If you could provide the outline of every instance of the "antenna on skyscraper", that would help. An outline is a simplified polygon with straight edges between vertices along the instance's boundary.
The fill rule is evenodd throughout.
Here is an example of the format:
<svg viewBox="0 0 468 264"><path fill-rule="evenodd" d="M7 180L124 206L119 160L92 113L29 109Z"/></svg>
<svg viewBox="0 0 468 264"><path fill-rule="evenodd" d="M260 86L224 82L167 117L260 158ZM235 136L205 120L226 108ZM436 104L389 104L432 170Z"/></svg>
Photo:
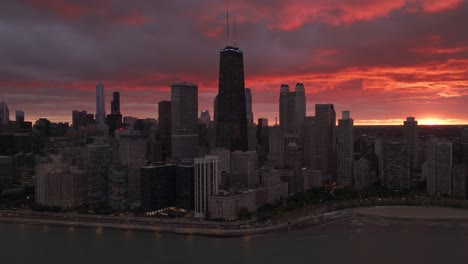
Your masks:
<svg viewBox="0 0 468 264"><path fill-rule="evenodd" d="M228 42L230 38L229 35L229 9L227 9L226 14L226 21L227 37Z"/></svg>
<svg viewBox="0 0 468 264"><path fill-rule="evenodd" d="M236 48L237 44L237 25L236 18L235 16L234 22L235 26L234 31L234 45Z"/></svg>

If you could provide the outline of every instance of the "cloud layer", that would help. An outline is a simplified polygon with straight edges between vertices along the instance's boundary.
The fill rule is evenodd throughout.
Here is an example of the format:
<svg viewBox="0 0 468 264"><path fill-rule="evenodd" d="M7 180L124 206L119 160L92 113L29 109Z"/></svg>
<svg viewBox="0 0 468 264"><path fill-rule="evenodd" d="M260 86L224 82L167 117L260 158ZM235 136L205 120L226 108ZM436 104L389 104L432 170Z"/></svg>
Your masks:
<svg viewBox="0 0 468 264"><path fill-rule="evenodd" d="M95 111L94 90L97 82L104 82L108 101L113 90L121 91L123 114L141 117L157 117L157 101L169 99L169 87L172 82L185 81L199 83L199 110L206 109L212 111L213 99L217 92L219 49L233 42L234 18L237 25L237 43L244 52L246 86L252 88L255 117L268 117L271 123L278 114L278 97L279 85L284 82L294 83L299 80L306 84L308 115L314 115L314 103L334 103L338 111L348 109L358 123L398 123L407 116L414 116L418 119L455 123L468 123L468 37L465 28L468 23L468 2L458 0L403 0L387 1L353 0L348 1L330 0L305 1L260 0L140 1L80 0L5 0L0 11L0 97L6 101L12 110L24 110L29 121L44 116L56 121L69 121L73 109ZM226 39L226 11L228 7L231 19L231 40Z"/></svg>

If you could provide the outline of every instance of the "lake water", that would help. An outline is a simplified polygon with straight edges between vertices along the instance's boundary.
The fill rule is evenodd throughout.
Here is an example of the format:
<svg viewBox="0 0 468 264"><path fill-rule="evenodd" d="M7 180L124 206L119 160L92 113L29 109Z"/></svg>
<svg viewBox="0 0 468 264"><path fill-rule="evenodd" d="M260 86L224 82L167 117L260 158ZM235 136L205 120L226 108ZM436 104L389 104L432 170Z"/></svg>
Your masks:
<svg viewBox="0 0 468 264"><path fill-rule="evenodd" d="M0 224L0 263L208 263L281 263L285 264L300 263L448 263L468 263L468 223L408 221L389 220L375 217L350 217L326 224L293 231L261 236L242 238L215 238L97 229L76 229L56 227Z"/></svg>

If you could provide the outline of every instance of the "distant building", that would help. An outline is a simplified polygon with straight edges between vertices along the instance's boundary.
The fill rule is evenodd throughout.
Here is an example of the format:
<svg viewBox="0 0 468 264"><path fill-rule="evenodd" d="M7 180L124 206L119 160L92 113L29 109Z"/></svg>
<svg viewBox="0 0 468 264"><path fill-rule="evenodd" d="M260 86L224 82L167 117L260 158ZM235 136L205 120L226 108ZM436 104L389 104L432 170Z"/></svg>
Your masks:
<svg viewBox="0 0 468 264"><path fill-rule="evenodd" d="M386 187L390 189L403 190L409 188L410 172L410 162L408 146L404 142L398 141L385 141L383 145L382 156L382 160L381 185Z"/></svg>
<svg viewBox="0 0 468 264"><path fill-rule="evenodd" d="M195 209L194 201L195 195L195 179L194 164L178 164L176 167L176 181L175 192L176 196L175 203L175 207L191 211Z"/></svg>
<svg viewBox="0 0 468 264"><path fill-rule="evenodd" d="M16 115L16 121L17 123L21 123L25 122L25 116L24 111L18 110L17 109L15 113Z"/></svg>
<svg viewBox="0 0 468 264"><path fill-rule="evenodd" d="M284 152L285 150L283 133L282 132L280 126L276 125L269 128L269 149L268 162L272 168L282 168L284 165Z"/></svg>
<svg viewBox="0 0 468 264"><path fill-rule="evenodd" d="M315 144L317 143L315 139L316 128L315 127L315 117L313 116L306 116L304 122L303 143L302 142L303 150L303 165L307 168L312 168L313 163L314 164L313 160L315 157L316 148Z"/></svg>
<svg viewBox="0 0 468 264"><path fill-rule="evenodd" d="M354 175L354 187L357 189L364 189L369 187L370 180L371 174L371 162L368 160L363 156L361 158L354 163L354 169L353 167Z"/></svg>
<svg viewBox="0 0 468 264"><path fill-rule="evenodd" d="M158 119L159 129L158 138L161 145L161 161L165 161L166 159L171 157L171 101L162 101L158 103Z"/></svg>
<svg viewBox="0 0 468 264"><path fill-rule="evenodd" d="M248 145L248 150L251 151L256 151L257 149L257 125L254 123L249 123L247 126Z"/></svg>
<svg viewBox="0 0 468 264"><path fill-rule="evenodd" d="M140 171L141 167L145 166L147 161L146 158L146 148L147 142L144 136L136 134L137 135L122 135L117 137L118 145L118 151L119 159L122 165L128 166L128 191L129 201L132 203L136 203L140 202L141 192L141 180Z"/></svg>
<svg viewBox="0 0 468 264"><path fill-rule="evenodd" d="M171 84L171 149L172 158L176 158L181 160L188 159L192 159L198 156L198 89L197 85L185 83Z"/></svg>
<svg viewBox="0 0 468 264"><path fill-rule="evenodd" d="M129 194L128 179L129 173L127 165L114 165L110 167L108 177L108 203L111 208L115 210L124 210L128 208L129 202Z"/></svg>
<svg viewBox="0 0 468 264"><path fill-rule="evenodd" d="M403 132L404 141L407 145L408 143L410 157L411 167L414 170L419 168L420 167L418 155L418 123L415 119L414 117L407 117L407 121L404 121Z"/></svg>
<svg viewBox="0 0 468 264"><path fill-rule="evenodd" d="M105 124L106 118L105 104L105 100L104 85L101 83L96 86L96 117L95 115L96 120L96 124L101 125Z"/></svg>
<svg viewBox="0 0 468 264"><path fill-rule="evenodd" d="M231 171L235 172L239 172L238 176L231 180L230 186L239 186L251 188L255 188L257 181L256 176L256 172L258 164L258 157L256 151L235 151L231 153Z"/></svg>
<svg viewBox="0 0 468 264"><path fill-rule="evenodd" d="M87 202L90 209L95 209L106 206L108 202L108 170L112 163L112 149L106 138L96 138L94 143L87 145L86 149L87 165L88 193Z"/></svg>
<svg viewBox="0 0 468 264"><path fill-rule="evenodd" d="M202 112L201 110L200 118L200 122L204 124L208 127L209 126L211 121L211 117L209 111L207 110L203 110Z"/></svg>
<svg viewBox="0 0 468 264"><path fill-rule="evenodd" d="M11 186L13 184L14 172L14 167L13 158L9 156L0 156L0 190L2 190L6 188Z"/></svg>
<svg viewBox="0 0 468 264"><path fill-rule="evenodd" d="M427 145L427 158L425 166L425 170L427 179L427 192L431 194L440 195L446 195L451 196L452 194L452 143L447 140L443 139L430 139Z"/></svg>
<svg viewBox="0 0 468 264"><path fill-rule="evenodd" d="M0 103L0 127L3 126L8 125L10 121L9 116L9 109L6 103L2 100Z"/></svg>
<svg viewBox="0 0 468 264"><path fill-rule="evenodd" d="M353 182L353 173L354 151L354 134L353 119L349 115L349 111L343 111L342 115L342 119L338 120L337 135L337 177L338 185L342 187L348 186L352 186Z"/></svg>
<svg viewBox="0 0 468 264"><path fill-rule="evenodd" d="M36 166L35 203L45 206L65 208L73 208L86 202L87 192L87 178L86 171L80 170L74 165L72 159L61 155L52 155L43 160L38 162Z"/></svg>
<svg viewBox="0 0 468 264"><path fill-rule="evenodd" d="M249 88L245 88L245 96L246 114L246 119L248 124L252 124L254 119L253 113L252 110L252 98L251 89Z"/></svg>
<svg viewBox="0 0 468 264"><path fill-rule="evenodd" d="M330 177L336 173L336 113L332 104L316 104L315 109L316 116L315 117L315 151L313 159L312 169L316 169L321 171L323 175Z"/></svg>
<svg viewBox="0 0 468 264"><path fill-rule="evenodd" d="M141 200L142 208L145 212L149 212L170 207L175 206L176 202L176 165L168 164L169 165L147 166L141 168Z"/></svg>
<svg viewBox="0 0 468 264"><path fill-rule="evenodd" d="M218 194L219 190L220 173L219 166L219 158L216 156L206 156L203 158L198 158L194 159L195 179L195 217L203 218L208 211L208 201L209 197Z"/></svg>
<svg viewBox="0 0 468 264"><path fill-rule="evenodd" d="M454 164L452 168L452 197L462 199L467 199L468 197L467 193L468 191L468 174L467 167L465 163L461 163L457 164Z"/></svg>
<svg viewBox="0 0 468 264"><path fill-rule="evenodd" d="M244 76L243 51L236 47L228 46L221 50L220 55L219 88L217 98L217 103L215 103L216 140L216 147L220 147L228 149L232 151L239 150L246 151L248 147L247 138L247 123L246 106Z"/></svg>

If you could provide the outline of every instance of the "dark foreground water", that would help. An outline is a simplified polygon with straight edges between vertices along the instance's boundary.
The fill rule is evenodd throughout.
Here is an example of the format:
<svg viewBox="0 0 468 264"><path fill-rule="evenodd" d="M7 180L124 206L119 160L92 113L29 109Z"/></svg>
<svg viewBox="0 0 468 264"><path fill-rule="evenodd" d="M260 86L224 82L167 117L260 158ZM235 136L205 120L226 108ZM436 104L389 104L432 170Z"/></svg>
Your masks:
<svg viewBox="0 0 468 264"><path fill-rule="evenodd" d="M215 238L109 230L93 229L75 229L54 227L0 224L0 263L217 263L280 263L285 264L302 263L448 263L456 261L460 263L468 263L468 223L399 221L376 218L353 217L322 225L294 231L262 236L243 238Z"/></svg>

